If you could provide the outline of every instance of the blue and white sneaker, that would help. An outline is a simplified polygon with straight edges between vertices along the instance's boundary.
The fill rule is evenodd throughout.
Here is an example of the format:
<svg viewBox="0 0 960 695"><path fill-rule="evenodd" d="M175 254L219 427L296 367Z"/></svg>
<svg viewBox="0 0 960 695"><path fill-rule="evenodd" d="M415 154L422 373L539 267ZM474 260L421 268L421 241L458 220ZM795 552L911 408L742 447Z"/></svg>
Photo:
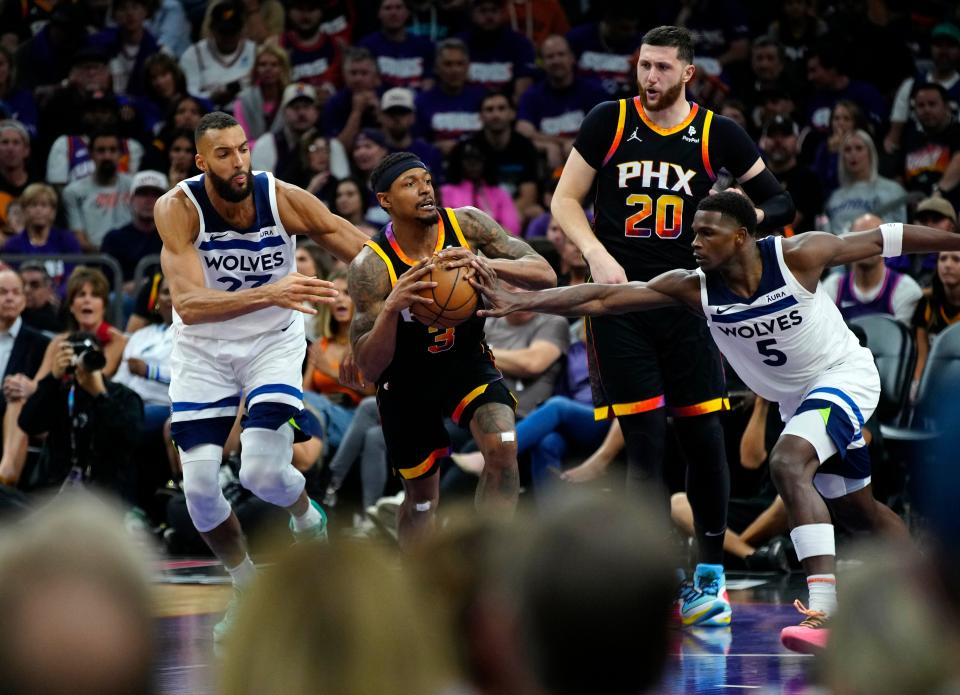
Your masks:
<svg viewBox="0 0 960 695"><path fill-rule="evenodd" d="M312 542L325 542L328 540L327 519L325 512L319 503L310 498L310 504L320 513L320 522L310 528L300 531L295 530L292 517L289 522L289 526L294 538L295 543Z"/></svg>
<svg viewBox="0 0 960 695"><path fill-rule="evenodd" d="M693 582L686 581L681 584L678 602L681 624L685 627L720 627L730 625L732 611L726 587L723 565L698 564L694 576Z"/></svg>

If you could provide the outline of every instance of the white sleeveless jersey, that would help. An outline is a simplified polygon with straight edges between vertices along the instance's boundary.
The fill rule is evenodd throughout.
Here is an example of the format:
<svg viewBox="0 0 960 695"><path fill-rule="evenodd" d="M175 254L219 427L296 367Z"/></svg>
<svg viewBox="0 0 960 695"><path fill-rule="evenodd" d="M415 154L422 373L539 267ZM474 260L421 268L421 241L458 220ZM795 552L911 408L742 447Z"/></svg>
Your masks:
<svg viewBox="0 0 960 695"><path fill-rule="evenodd" d="M802 397L819 376L832 367L842 363L862 364L875 370L871 352L862 346L846 325L836 305L819 284L812 294L798 282L784 262L780 237L767 237L757 242L763 265L760 284L753 297L745 298L732 293L718 272L705 273L699 269L702 308L714 341L735 371L750 389L768 401L779 403L791 403Z"/></svg>
<svg viewBox="0 0 960 695"><path fill-rule="evenodd" d="M253 172L253 194L256 213L254 223L245 230L236 230L217 213L205 191L203 173L178 184L197 209L200 221L199 234L194 244L201 258L206 288L231 292L274 283L295 270L295 241L283 227L277 207L275 179L270 172ZM268 307L223 321L185 325L174 312L174 324L178 326L178 335L225 340L240 340L272 331L303 332L303 321L301 312L279 307Z"/></svg>

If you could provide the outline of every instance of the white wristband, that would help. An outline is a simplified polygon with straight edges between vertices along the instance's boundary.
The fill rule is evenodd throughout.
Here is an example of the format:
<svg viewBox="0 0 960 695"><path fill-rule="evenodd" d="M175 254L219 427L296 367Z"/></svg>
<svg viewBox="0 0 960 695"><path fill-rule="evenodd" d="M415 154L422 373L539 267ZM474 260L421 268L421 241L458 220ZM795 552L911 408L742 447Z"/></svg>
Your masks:
<svg viewBox="0 0 960 695"><path fill-rule="evenodd" d="M883 239L883 246L882 257L896 257L902 255L903 235L903 223L884 223L879 226Z"/></svg>

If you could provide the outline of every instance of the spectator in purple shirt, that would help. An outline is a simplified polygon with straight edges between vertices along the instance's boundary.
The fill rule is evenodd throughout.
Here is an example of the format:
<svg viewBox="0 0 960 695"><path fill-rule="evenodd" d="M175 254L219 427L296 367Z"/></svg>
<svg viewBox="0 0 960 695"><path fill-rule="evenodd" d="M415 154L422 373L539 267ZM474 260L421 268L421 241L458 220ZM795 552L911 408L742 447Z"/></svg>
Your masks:
<svg viewBox="0 0 960 695"><path fill-rule="evenodd" d="M745 11L738 0L692 0L683 4L673 24L688 28L693 35L697 67L708 75L720 77L727 83L741 85L747 76L747 60L750 54L749 28Z"/></svg>
<svg viewBox="0 0 960 695"><path fill-rule="evenodd" d="M575 57L566 39L555 34L544 40L540 50L544 70L546 77L533 85L521 96L518 109L517 131L532 140L537 149L545 153L550 169L561 167L566 160L584 118L594 106L608 98L601 84L593 78L577 76L575 72Z"/></svg>
<svg viewBox="0 0 960 695"><path fill-rule="evenodd" d="M376 57L382 81L386 87L407 87L419 89L431 78L434 59L434 43L428 39L408 32L406 26L410 17L410 12L404 0L380 0L378 15L382 29L363 38L358 44L368 49Z"/></svg>
<svg viewBox="0 0 960 695"><path fill-rule="evenodd" d="M574 28L566 35L571 47L577 56L579 73L600 80L609 97L632 96L637 92L632 86L635 81L636 62L632 57L639 48L642 34L635 8L628 2L610 2L605 9L600 21L586 24Z"/></svg>
<svg viewBox="0 0 960 695"><path fill-rule="evenodd" d="M842 52L843 47L828 44L824 44L811 51L807 59L807 78L814 88L814 92L807 102L807 124L821 135L826 135L830 128L830 114L835 104L842 99L848 99L858 104L864 111L870 124L877 130L884 122L889 112L884 99L877 89L868 83L850 78L846 71L846 67Z"/></svg>
<svg viewBox="0 0 960 695"><path fill-rule="evenodd" d="M344 87L331 97L324 108L322 120L324 133L331 137L336 137L345 148L350 148L359 131L365 128L376 128L378 124L378 111L382 87L377 63L372 53L365 47L352 47L345 52L343 64Z"/></svg>
<svg viewBox="0 0 960 695"><path fill-rule="evenodd" d="M146 93L147 76L144 64L148 58L160 50L159 44L145 27L150 10L148 0L118 0L113 3L112 13L116 26L107 28L91 37L88 43L103 50L109 58L109 65L113 80L114 93L132 95L142 95Z"/></svg>
<svg viewBox="0 0 960 695"><path fill-rule="evenodd" d="M442 181L443 161L440 151L435 147L424 140L413 136L412 131L415 120L415 101L413 91L402 87L395 87L385 92L381 100L380 121L389 152L407 151L416 154L426 164L434 179L434 184L438 185Z"/></svg>
<svg viewBox="0 0 960 695"><path fill-rule="evenodd" d="M471 10L471 27L460 36L466 42L470 53L469 82L492 91L504 92L511 95L515 104L521 95L532 84L535 59L535 51L532 43L527 37L509 28L503 0L474 0Z"/></svg>
<svg viewBox="0 0 960 695"><path fill-rule="evenodd" d="M71 231L53 226L58 207L58 197L56 191L50 186L44 183L34 183L27 186L19 200L25 219L25 228L18 234L8 240L0 250L4 254L19 254L52 255L81 253L79 242ZM55 285L62 297L65 278L73 266L66 266L61 260L45 260L45 266Z"/></svg>
<svg viewBox="0 0 960 695"><path fill-rule="evenodd" d="M480 130L481 124L479 115L480 105L486 92L483 88L467 84L470 61L469 49L461 39L447 39L438 44L435 70L436 82L435 87L419 95L416 105L418 133L447 155L451 151L460 137Z"/></svg>

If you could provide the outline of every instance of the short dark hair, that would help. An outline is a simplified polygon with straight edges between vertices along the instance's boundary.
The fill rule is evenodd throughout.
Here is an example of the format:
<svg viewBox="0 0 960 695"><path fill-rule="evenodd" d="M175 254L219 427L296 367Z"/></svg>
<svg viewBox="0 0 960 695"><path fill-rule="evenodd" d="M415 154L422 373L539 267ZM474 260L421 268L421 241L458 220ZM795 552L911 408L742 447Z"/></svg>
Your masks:
<svg viewBox="0 0 960 695"><path fill-rule="evenodd" d="M214 111L203 116L197 126L194 134L195 144L198 146L200 140L205 133L210 130L220 130L240 125L234 117L227 113L220 111Z"/></svg>
<svg viewBox="0 0 960 695"><path fill-rule="evenodd" d="M90 150L92 151L96 140L103 138L116 138L118 145L122 145L122 138L116 130L109 128L98 128L91 132L88 139L88 145Z"/></svg>
<svg viewBox="0 0 960 695"><path fill-rule="evenodd" d="M757 217L753 203L744 195L730 191L723 191L702 199L697 208L701 211L715 211L734 220L740 226L745 228L751 236L755 236L757 227Z"/></svg>
<svg viewBox="0 0 960 695"><path fill-rule="evenodd" d="M941 84L933 82L926 82L917 87L914 92L915 95L922 91L936 91L941 97L943 103L949 105L950 101L950 97L948 92Z"/></svg>
<svg viewBox="0 0 960 695"><path fill-rule="evenodd" d="M515 108L509 95L502 91L495 90L486 92L482 97L480 101L479 108L482 109L487 101L494 98L502 98L506 100L510 108Z"/></svg>
<svg viewBox="0 0 960 695"><path fill-rule="evenodd" d="M693 63L694 57L694 43L692 34L685 28L676 26L667 25L654 28L647 32L643 37L641 45L676 47L678 57L682 62Z"/></svg>
<svg viewBox="0 0 960 695"><path fill-rule="evenodd" d="M842 75L849 75L849 72L842 49L831 42L821 42L812 48L807 55L807 62L814 57L817 58L822 68L826 70L833 70Z"/></svg>
<svg viewBox="0 0 960 695"><path fill-rule="evenodd" d="M410 161L419 162L421 157L413 153L404 151L392 153L386 156L375 168L370 175L369 183L371 190L377 190L378 183L382 175L391 167L395 164L402 162Z"/></svg>

